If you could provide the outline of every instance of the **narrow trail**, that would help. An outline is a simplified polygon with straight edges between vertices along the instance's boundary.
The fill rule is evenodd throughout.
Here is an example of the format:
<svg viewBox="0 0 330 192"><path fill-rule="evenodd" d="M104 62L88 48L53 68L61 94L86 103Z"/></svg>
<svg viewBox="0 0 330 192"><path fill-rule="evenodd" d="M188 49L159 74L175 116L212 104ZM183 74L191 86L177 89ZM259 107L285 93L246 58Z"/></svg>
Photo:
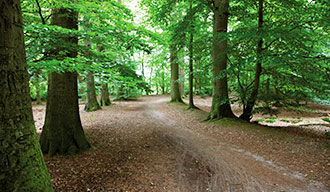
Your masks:
<svg viewBox="0 0 330 192"><path fill-rule="evenodd" d="M197 118L180 113L168 104L169 96L147 96L136 101L118 102L112 107L106 107L101 111L87 113L81 110L82 123L94 150L71 158L61 157L50 158L46 160L56 191L134 191L205 192L209 191L216 192L297 191L329 191L322 183L309 180L302 174L289 170L250 152L230 145L214 138L194 131L193 127L198 128L212 125L200 122Z"/></svg>

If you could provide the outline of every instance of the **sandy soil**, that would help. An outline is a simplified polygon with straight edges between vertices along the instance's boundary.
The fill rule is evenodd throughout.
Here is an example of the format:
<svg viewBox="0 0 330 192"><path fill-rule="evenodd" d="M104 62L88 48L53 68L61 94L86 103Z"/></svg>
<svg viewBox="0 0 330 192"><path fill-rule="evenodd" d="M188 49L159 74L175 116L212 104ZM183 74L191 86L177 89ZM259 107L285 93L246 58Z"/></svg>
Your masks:
<svg viewBox="0 0 330 192"><path fill-rule="evenodd" d="M330 158L329 139L321 137L301 135L295 132L289 132L285 129L272 129L260 125L230 120L213 123L200 121L206 117L207 113L202 111L188 111L183 109L187 106L168 104L169 96L147 96L135 101L115 102L115 106L105 107L99 111L88 113L83 111L83 105L80 111L85 132L94 149L89 152L73 156L57 156L45 159L56 191L167 191L171 192L180 191L229 191L329 191ZM37 130L41 132L45 106L33 106ZM196 99L196 103L206 102L201 99Z"/></svg>

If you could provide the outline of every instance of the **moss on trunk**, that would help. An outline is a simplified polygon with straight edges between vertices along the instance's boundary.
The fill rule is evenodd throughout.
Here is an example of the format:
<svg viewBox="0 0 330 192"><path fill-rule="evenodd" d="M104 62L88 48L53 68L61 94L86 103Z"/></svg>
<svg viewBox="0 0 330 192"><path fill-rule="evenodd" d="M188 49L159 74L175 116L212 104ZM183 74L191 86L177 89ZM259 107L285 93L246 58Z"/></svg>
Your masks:
<svg viewBox="0 0 330 192"><path fill-rule="evenodd" d="M0 191L53 191L51 181L39 145L33 120L29 86L28 82L29 78L27 71L23 31L22 26L22 17L20 1L16 0L9 1L5 0L0 0L0 73L1 75L0 82L0 165L1 169L0 174Z"/></svg>

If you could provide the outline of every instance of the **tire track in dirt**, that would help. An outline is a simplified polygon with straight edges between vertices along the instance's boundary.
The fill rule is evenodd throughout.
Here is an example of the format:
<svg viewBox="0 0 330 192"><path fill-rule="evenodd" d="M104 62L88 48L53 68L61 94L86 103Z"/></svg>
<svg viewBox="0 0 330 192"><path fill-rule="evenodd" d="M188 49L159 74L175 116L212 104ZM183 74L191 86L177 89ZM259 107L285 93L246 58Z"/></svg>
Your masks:
<svg viewBox="0 0 330 192"><path fill-rule="evenodd" d="M166 96L148 97L143 97L137 101L116 102L114 107L104 107L102 110L90 113L83 112L83 107L80 112L85 131L91 137L90 141L94 147L94 151L68 158L60 156L46 160L56 191L116 191L189 192L217 192L294 191L328 191L322 184L306 179L303 175L288 170L247 151L231 146L212 137L201 134L195 131L209 125L190 120L195 118L167 105L170 97Z"/></svg>
<svg viewBox="0 0 330 192"><path fill-rule="evenodd" d="M177 176L182 191L248 191L327 191L323 185L315 181L310 181L304 178L302 174L296 173L276 165L270 161L266 161L261 157L246 151L229 146L214 139L203 135L198 134L186 128L185 119L179 116L172 117L171 114L166 113L168 107L166 104L167 98L157 98L146 103L144 109L143 115L154 120L153 125L159 127L161 136L174 146L179 155L177 159Z"/></svg>

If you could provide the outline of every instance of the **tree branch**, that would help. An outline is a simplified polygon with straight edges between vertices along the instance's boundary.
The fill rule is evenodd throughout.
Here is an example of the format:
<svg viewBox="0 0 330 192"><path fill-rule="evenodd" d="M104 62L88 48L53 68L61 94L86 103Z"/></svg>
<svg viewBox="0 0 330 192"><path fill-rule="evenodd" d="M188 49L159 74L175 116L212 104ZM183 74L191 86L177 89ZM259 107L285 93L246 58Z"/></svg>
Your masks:
<svg viewBox="0 0 330 192"><path fill-rule="evenodd" d="M39 14L42 21L42 24L46 24L45 20L42 14L42 10L38 0L36 0L37 5L39 9Z"/></svg>

